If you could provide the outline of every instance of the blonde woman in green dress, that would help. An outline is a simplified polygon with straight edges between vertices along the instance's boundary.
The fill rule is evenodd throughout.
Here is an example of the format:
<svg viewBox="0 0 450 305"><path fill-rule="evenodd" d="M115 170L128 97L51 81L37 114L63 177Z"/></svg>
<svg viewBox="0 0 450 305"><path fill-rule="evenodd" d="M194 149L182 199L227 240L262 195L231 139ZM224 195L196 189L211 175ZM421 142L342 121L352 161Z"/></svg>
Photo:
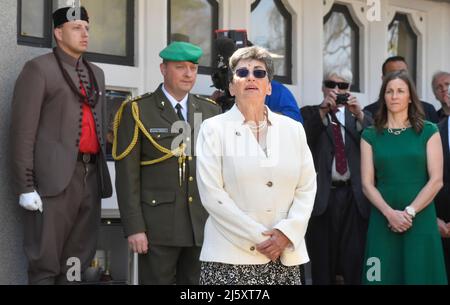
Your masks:
<svg viewBox="0 0 450 305"><path fill-rule="evenodd" d="M375 117L375 125L363 131L361 143L361 163L363 192L373 204L369 224L364 265L363 282L367 284L447 284L442 247L436 219L436 215L433 199L443 185L443 157L441 139L436 125L424 120L424 113L412 81L406 71L398 71L389 74L384 78L379 98L381 102L380 108Z"/></svg>

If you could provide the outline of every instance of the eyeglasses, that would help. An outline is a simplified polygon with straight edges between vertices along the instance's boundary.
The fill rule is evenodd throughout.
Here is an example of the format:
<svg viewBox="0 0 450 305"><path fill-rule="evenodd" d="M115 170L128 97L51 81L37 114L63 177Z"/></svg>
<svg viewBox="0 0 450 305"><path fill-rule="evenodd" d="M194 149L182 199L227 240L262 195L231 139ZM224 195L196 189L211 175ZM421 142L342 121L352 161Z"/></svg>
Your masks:
<svg viewBox="0 0 450 305"><path fill-rule="evenodd" d="M235 71L235 74L239 77L244 78L248 76L250 72L247 68L240 68ZM267 74L267 71L260 69L257 69L253 70L253 76L260 79L265 78Z"/></svg>
<svg viewBox="0 0 450 305"><path fill-rule="evenodd" d="M328 88L333 89L337 86L338 86L338 88L342 90L346 90L349 89L350 85L350 83L346 82L337 82L329 80L327 80L323 82L324 86Z"/></svg>

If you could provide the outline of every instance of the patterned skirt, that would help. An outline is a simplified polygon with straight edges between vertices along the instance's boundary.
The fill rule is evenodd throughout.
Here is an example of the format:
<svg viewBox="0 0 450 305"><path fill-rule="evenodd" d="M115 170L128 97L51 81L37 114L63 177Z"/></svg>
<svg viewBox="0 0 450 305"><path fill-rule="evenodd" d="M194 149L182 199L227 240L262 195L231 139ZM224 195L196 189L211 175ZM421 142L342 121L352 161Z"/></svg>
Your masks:
<svg viewBox="0 0 450 305"><path fill-rule="evenodd" d="M201 266L200 281L200 285L301 285L301 281L300 266L283 266L279 260L278 261L260 265L236 265L213 262L202 262Z"/></svg>

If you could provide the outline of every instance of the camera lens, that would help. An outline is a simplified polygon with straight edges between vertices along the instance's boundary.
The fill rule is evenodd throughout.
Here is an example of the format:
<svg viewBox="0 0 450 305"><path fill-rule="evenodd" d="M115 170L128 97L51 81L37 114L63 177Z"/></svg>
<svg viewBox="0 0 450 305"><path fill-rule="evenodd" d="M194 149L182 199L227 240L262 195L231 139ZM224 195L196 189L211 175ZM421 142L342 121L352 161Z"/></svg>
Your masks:
<svg viewBox="0 0 450 305"><path fill-rule="evenodd" d="M350 96L347 94L337 94L336 100L336 104L340 105L344 105L348 102L348 98Z"/></svg>

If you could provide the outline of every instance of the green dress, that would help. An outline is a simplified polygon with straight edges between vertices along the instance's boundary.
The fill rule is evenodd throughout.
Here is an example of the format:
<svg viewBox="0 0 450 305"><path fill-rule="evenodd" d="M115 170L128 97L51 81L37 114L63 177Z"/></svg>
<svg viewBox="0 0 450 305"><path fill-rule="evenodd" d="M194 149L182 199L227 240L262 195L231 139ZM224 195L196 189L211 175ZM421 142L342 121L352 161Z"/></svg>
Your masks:
<svg viewBox="0 0 450 305"><path fill-rule="evenodd" d="M440 235L438 230L434 203L432 202L414 218L412 227L404 233L394 233L388 227L388 221L376 207L372 205L368 231L364 264L363 284L447 284L442 245ZM428 181L426 146L427 142L434 133L439 132L435 124L426 121L422 132L418 135L413 128L408 128L397 135L390 133L385 128L381 134L372 126L364 130L362 138L372 146L376 186L386 202L393 208L397 210L402 210L411 203Z"/></svg>

